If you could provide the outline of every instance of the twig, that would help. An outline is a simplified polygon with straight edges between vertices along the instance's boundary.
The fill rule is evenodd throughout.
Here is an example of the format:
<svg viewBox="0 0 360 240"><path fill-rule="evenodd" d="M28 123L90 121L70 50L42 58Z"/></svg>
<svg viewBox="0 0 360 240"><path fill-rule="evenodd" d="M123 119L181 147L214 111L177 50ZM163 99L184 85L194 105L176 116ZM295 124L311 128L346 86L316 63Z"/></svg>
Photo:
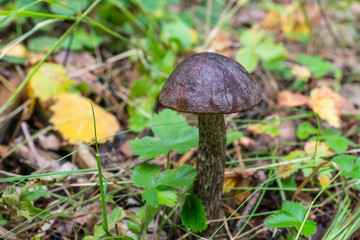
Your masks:
<svg viewBox="0 0 360 240"><path fill-rule="evenodd" d="M37 150L36 149L33 141L31 138L28 128L27 124L24 122L21 123L21 128L24 134L25 138L25 139L29 140L28 143L28 145L30 149L33 153L35 157L34 158L35 164L38 168L42 168L45 166L45 162L42 156L38 154Z"/></svg>
<svg viewBox="0 0 360 240"><path fill-rule="evenodd" d="M262 191L261 188L260 190L256 192L253 196L248 202L248 203L241 214L241 216L246 216L250 214L250 213L254 208L259 198ZM258 182L264 182L268 179L263 171L259 171L254 174L254 175ZM248 219L246 218L241 218L237 223L235 228L237 231L241 229L242 229L243 225L248 222ZM235 239L237 237L240 232L240 231L235 235Z"/></svg>

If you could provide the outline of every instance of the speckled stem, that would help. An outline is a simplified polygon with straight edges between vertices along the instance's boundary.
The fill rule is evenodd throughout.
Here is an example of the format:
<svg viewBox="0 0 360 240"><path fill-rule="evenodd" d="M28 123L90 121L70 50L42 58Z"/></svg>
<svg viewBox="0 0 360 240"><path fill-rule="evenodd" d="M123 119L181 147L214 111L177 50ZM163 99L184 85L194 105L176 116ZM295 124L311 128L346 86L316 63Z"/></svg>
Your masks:
<svg viewBox="0 0 360 240"><path fill-rule="evenodd" d="M221 217L222 204L221 203L221 197L223 186L223 181L226 158L226 129L223 114L198 114L199 132L199 142L197 168L198 176L194 184L194 191L204 204L208 220L217 219ZM209 237L217 228L220 224L214 223L208 226L206 230L201 234L205 237Z"/></svg>

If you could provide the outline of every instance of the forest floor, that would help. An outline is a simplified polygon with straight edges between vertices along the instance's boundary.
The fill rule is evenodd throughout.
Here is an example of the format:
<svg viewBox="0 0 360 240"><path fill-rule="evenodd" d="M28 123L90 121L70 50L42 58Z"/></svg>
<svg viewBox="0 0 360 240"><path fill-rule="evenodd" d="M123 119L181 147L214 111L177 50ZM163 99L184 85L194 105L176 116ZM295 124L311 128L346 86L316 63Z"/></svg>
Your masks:
<svg viewBox="0 0 360 240"><path fill-rule="evenodd" d="M160 90L177 64L187 57L199 52L216 52L236 60L249 71L261 90L262 102L248 111L225 115L227 134L227 157L223 195L221 227L214 233L214 239L360 239L360 198L360 64L359 60L360 28L360 3L356 1L237 1L233 0L181 1L110 0L106 1L0 1L0 239L176 239L199 238L206 220L200 206L185 206L196 174L193 167L197 159L197 115L166 110L158 101ZM94 121L98 140L95 146ZM190 212L190 217L183 212L187 207ZM157 185L161 178L165 179L162 185ZM169 183L176 177L178 182Z"/></svg>

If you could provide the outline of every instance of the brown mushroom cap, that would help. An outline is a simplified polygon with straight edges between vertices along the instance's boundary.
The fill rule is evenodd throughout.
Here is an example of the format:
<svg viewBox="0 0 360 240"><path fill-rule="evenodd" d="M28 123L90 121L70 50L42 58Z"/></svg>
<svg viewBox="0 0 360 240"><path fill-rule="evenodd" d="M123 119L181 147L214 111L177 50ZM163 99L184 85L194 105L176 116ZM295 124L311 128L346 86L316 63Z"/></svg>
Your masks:
<svg viewBox="0 0 360 240"><path fill-rule="evenodd" d="M230 113L244 111L251 108L260 102L261 98L259 89L255 81L242 65L232 59L216 53L204 52L193 55L187 58L177 65L175 69L171 74L162 89L160 95L159 100L162 105L166 107L180 112L203 113Z"/></svg>

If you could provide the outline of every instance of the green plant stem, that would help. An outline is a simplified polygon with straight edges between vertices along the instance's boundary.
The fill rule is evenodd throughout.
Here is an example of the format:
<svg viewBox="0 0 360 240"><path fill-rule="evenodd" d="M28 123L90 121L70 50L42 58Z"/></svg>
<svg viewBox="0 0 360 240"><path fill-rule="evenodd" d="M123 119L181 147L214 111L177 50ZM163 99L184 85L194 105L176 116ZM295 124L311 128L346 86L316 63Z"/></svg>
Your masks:
<svg viewBox="0 0 360 240"><path fill-rule="evenodd" d="M47 59L65 39L75 28L85 17L85 16L89 14L91 10L95 8L101 1L102 0L95 0L89 7L68 29L57 41L46 54L36 65L33 69L26 77L19 86L16 90L6 102L0 109L0 114L2 114L14 101L31 78L40 67Z"/></svg>
<svg viewBox="0 0 360 240"><path fill-rule="evenodd" d="M316 139L315 148L313 160L313 169L315 166L316 159L317 153L317 148L319 140L320 132L320 121L318 115L317 117L317 125L318 123L317 135Z"/></svg>
<svg viewBox="0 0 360 240"><path fill-rule="evenodd" d="M337 174L328 184L324 186L322 190L317 194L311 203L302 223L302 224L295 239L296 240L298 240L300 236L302 230L308 217L311 210L315 202L319 197L328 187L338 176L340 176L343 171L344 170L342 170L337 173Z"/></svg>
<svg viewBox="0 0 360 240"><path fill-rule="evenodd" d="M98 148L97 135L96 129L96 125L95 114L92 102L90 101L91 106L92 110L94 126L95 140L96 151L96 155L97 165L98 169L99 183L101 198L102 209L103 219L103 227L105 231L108 236L112 236L109 232L107 217L106 202L105 192L106 190L104 188L103 178L101 166L101 160Z"/></svg>

